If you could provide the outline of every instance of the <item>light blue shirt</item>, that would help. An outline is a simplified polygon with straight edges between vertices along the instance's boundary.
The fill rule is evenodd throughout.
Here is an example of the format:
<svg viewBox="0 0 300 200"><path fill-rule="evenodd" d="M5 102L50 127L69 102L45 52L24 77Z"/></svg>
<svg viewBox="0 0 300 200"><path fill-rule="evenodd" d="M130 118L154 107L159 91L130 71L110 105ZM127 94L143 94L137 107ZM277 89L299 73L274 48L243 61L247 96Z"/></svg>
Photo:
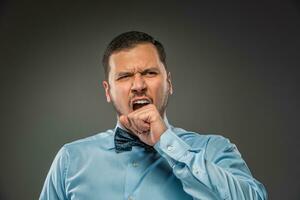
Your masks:
<svg viewBox="0 0 300 200"><path fill-rule="evenodd" d="M168 128L162 135L159 141L154 147L156 151L148 152L140 147L133 147L132 151L116 153L114 143L114 130L110 130L64 145L57 154L51 166L40 195L40 200L139 200L190 200L194 199L209 200L223 200L227 199L246 200L267 199L267 194L263 185L253 178L245 162L234 144L230 143L228 139L217 135L203 135L171 126L167 123Z"/></svg>

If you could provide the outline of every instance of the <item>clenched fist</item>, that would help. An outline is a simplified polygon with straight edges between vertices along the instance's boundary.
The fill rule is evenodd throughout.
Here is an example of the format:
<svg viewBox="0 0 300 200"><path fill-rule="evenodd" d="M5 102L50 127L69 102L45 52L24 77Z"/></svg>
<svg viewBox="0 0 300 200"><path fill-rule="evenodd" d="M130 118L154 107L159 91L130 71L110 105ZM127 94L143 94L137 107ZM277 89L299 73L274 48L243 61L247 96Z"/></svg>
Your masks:
<svg viewBox="0 0 300 200"><path fill-rule="evenodd" d="M159 141L160 137L167 129L167 127L164 121L160 115L156 107L152 104L148 104L148 105L142 107L128 114L127 116L123 115L120 116L119 120L122 125L129 130L130 130L140 138L140 140L147 144L151 146L153 146Z"/></svg>

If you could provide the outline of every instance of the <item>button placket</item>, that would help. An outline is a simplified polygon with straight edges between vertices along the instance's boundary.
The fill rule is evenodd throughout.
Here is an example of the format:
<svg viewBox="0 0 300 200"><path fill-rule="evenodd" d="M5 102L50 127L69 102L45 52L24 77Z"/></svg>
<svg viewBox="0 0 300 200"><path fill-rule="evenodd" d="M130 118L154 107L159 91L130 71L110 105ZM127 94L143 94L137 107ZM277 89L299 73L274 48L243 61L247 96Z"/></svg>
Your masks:
<svg viewBox="0 0 300 200"><path fill-rule="evenodd" d="M141 167L143 166L141 162L143 162L142 157L138 151L135 152L134 149L133 150L131 153L133 154L132 157L134 159L130 159L127 165L125 181L125 198L129 200L129 199L134 200L136 199L134 195L135 191L136 184L138 183L141 177L141 172L142 168Z"/></svg>

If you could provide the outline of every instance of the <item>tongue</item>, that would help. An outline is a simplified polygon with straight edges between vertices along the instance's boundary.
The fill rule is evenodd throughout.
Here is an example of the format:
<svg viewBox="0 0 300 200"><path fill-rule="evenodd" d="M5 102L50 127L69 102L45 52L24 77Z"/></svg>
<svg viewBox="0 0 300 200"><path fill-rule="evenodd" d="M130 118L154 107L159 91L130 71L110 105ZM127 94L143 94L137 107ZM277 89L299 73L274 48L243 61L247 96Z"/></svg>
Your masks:
<svg viewBox="0 0 300 200"><path fill-rule="evenodd" d="M133 106L133 110L136 110L144 106L148 105L148 103L144 104L134 104Z"/></svg>

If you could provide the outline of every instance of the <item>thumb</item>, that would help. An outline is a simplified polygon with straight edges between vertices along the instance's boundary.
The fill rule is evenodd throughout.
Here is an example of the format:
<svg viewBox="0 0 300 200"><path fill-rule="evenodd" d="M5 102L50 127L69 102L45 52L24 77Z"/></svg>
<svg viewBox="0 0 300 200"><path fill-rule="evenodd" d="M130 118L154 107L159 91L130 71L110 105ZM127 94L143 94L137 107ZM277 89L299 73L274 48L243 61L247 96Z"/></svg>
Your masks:
<svg viewBox="0 0 300 200"><path fill-rule="evenodd" d="M125 128L130 129L131 125L131 124L127 116L123 115L122 114L119 118L120 123L125 127Z"/></svg>

